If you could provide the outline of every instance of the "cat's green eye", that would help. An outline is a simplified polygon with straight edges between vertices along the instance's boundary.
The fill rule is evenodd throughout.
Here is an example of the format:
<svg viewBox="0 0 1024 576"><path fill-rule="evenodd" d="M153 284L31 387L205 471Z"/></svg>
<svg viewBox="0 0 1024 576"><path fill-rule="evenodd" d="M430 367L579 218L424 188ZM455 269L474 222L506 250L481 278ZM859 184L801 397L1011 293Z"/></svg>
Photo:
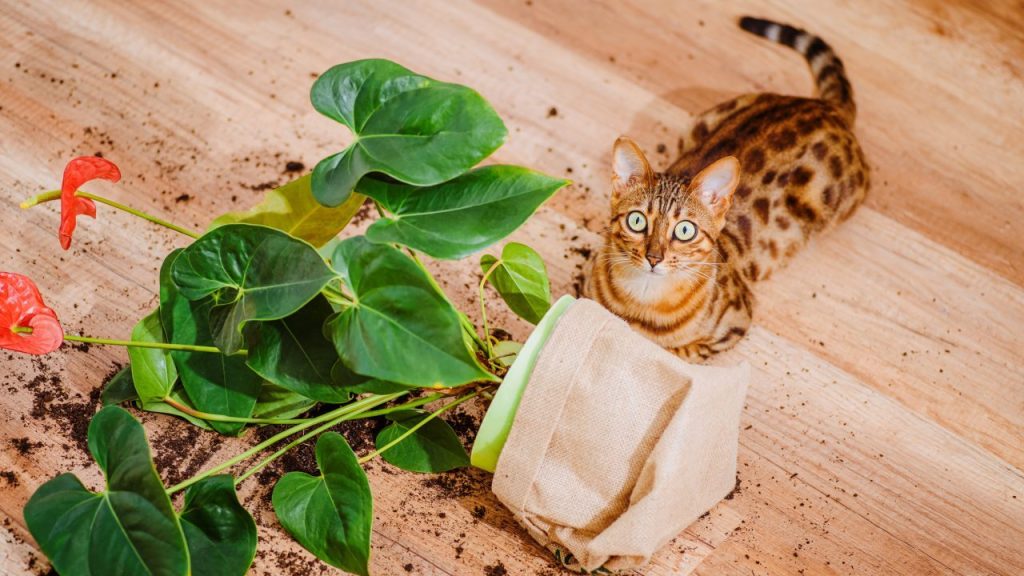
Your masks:
<svg viewBox="0 0 1024 576"><path fill-rule="evenodd" d="M647 226L647 220L645 215L638 211L631 211L626 218L626 222L629 229L634 232L643 232Z"/></svg>
<svg viewBox="0 0 1024 576"><path fill-rule="evenodd" d="M695 224L687 219L677 224L674 229L674 235L676 239L683 242L687 242L693 240L697 234L697 228Z"/></svg>

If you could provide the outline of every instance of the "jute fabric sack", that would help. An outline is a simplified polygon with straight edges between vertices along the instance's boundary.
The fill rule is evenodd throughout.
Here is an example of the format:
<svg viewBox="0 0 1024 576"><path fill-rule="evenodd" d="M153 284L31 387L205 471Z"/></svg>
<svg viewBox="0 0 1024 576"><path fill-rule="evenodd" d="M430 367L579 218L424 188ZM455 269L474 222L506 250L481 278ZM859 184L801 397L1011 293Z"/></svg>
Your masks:
<svg viewBox="0 0 1024 576"><path fill-rule="evenodd" d="M591 300L579 300L564 313L537 360L495 471L492 490L537 541L586 570L605 569L615 571L641 567L659 549L730 492L735 487L739 421L749 378L749 365L727 368L690 365L636 333L623 321Z"/></svg>

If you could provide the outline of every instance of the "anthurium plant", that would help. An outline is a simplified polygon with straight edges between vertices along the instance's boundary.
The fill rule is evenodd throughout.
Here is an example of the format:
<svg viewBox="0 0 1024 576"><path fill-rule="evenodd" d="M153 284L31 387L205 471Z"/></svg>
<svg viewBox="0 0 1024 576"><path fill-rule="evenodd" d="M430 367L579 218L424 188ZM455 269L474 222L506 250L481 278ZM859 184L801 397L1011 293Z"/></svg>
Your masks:
<svg viewBox="0 0 1024 576"><path fill-rule="evenodd" d="M318 163L312 172L273 191L252 210L221 215L202 234L79 189L96 177L116 182L121 174L111 161L94 157L76 158L67 165L61 189L43 193L21 204L26 208L57 199L61 202L60 244L69 248L78 215L96 216L96 202L121 209L190 237L190 244L167 255L159 273L159 306L140 320L126 340L67 334L29 277L0 272L0 348L43 355L70 341L127 346L130 363L103 391L104 406L88 428L88 447L106 480L103 491L93 493L72 474L61 474L40 487L25 506L26 525L61 575L244 575L254 558L257 542L254 520L237 500L236 486L301 443L314 442L319 475L288 471L275 484L271 502L281 524L301 545L327 563L355 574L368 574L373 502L362 464L378 456L402 469L424 473L447 471L470 463L463 446L442 415L465 401L490 397L508 368L510 347L496 343L484 319L481 331L453 305L420 258L462 259L504 239L566 182L518 166L475 166L502 145L508 133L498 115L478 93L464 86L433 80L385 60L364 60L336 66L316 79L310 96L315 109L353 131L350 146ZM165 486L154 466L141 424L119 403L176 416L190 424L233 436L252 426L283 425L287 428L237 455L174 486ZM544 261L528 246L509 243L499 257L482 257L481 307L485 283L491 283L516 314L536 323L551 303ZM390 422L378 435L375 450L359 458L333 427L349 420L384 416ZM364 202L372 202L381 216L361 235L338 236Z"/></svg>

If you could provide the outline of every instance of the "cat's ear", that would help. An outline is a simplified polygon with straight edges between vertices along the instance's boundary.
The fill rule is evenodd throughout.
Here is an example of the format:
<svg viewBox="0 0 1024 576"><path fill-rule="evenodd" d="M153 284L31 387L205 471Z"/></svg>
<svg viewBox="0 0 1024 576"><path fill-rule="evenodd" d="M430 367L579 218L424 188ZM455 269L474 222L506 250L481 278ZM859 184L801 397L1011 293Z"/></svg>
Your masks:
<svg viewBox="0 0 1024 576"><path fill-rule="evenodd" d="M691 191L713 215L716 221L723 219L731 204L733 195L739 182L740 170L739 160L732 156L728 156L713 163L700 172L692 181L690 187Z"/></svg>
<svg viewBox="0 0 1024 576"><path fill-rule="evenodd" d="M651 186L654 181L654 174L645 156L637 144L627 137L620 137L615 143L613 150L613 191L617 193L622 190L632 182L645 186Z"/></svg>

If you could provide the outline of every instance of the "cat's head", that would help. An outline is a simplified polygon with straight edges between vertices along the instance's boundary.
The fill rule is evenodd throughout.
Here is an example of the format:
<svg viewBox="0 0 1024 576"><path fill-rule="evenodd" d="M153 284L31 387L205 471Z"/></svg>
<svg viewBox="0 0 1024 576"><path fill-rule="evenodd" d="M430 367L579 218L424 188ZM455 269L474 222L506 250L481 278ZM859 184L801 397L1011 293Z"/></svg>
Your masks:
<svg viewBox="0 0 1024 576"><path fill-rule="evenodd" d="M731 156L720 159L705 168L688 183L673 175L654 173L640 148L630 139L623 137L616 141L613 151L613 170L611 204L611 221L608 231L611 253L605 255L613 267L628 266L635 268L632 272L640 272L656 276L666 276L700 270L697 264L716 259L715 246L739 180L740 166L736 158Z"/></svg>

